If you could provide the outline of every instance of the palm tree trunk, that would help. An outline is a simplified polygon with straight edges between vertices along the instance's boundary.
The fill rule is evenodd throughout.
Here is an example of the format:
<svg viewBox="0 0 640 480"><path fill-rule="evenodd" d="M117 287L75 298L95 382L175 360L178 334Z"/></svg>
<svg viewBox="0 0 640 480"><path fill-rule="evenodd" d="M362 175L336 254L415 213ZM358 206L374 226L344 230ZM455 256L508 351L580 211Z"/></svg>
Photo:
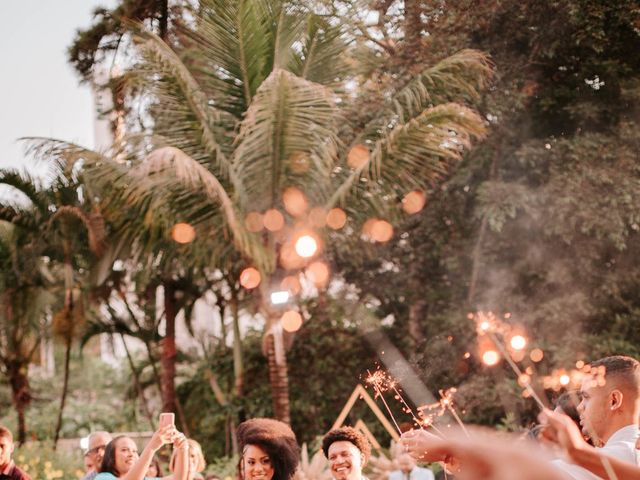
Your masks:
<svg viewBox="0 0 640 480"><path fill-rule="evenodd" d="M164 339L162 340L161 359L161 367L162 365L161 377L162 412L176 412L175 375L176 348L175 337L175 322L176 318L175 291L174 286L171 281L163 281L164 293L164 304L165 322L166 330Z"/></svg>
<svg viewBox="0 0 640 480"><path fill-rule="evenodd" d="M120 335L126 354L131 371L134 382L135 387L141 402L144 413L148 420L150 426L153 431L155 431L156 427L148 405L147 400L145 396L140 382L139 375L134 363L130 352L125 340L124 334L120 333Z"/></svg>
<svg viewBox="0 0 640 480"><path fill-rule="evenodd" d="M266 352L269 370L269 377L271 388L274 414L275 418L290 425L289 381L288 383L288 371L285 354L277 355L274 332L268 332L266 339Z"/></svg>
<svg viewBox="0 0 640 480"><path fill-rule="evenodd" d="M18 416L18 434L17 436L19 445L23 445L26 440L26 427L25 416L26 410L31 400L29 380L27 375L28 363L13 361L7 365L8 375L12 393L12 400Z"/></svg>
<svg viewBox="0 0 640 480"><path fill-rule="evenodd" d="M70 331L66 338L65 358L64 369L64 376L63 385L60 402L60 406L57 419L54 437L54 442L53 449L56 450L61 428L62 426L64 409L68 392L68 388L70 368L70 361L72 342L72 337Z"/></svg>
<svg viewBox="0 0 640 480"><path fill-rule="evenodd" d="M238 298L238 293L235 285L231 285L231 300L230 304L231 308L233 325L233 358L236 394L237 398L242 398L244 385L244 372L242 346L242 342L239 321Z"/></svg>

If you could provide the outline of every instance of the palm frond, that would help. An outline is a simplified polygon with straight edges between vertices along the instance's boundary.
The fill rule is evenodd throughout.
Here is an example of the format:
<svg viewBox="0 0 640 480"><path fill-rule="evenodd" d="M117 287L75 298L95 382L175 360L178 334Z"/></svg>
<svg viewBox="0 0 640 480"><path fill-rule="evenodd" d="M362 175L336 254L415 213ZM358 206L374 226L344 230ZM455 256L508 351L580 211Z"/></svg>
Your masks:
<svg viewBox="0 0 640 480"><path fill-rule="evenodd" d="M493 77L494 66L488 54L480 51L471 49L466 49L442 60L435 65L424 70L414 77L387 102L385 107L374 119L369 122L363 130L362 137L370 139L374 139L390 125L404 124L421 113L426 109L442 103L455 101L461 103L471 102L478 99L481 91L486 88Z"/></svg>
<svg viewBox="0 0 640 480"><path fill-rule="evenodd" d="M199 163L178 149L171 147L164 147L151 153L146 161L133 169L132 174L137 180L129 189L129 197L147 195L155 189L165 192L177 181L191 191L198 191L205 195L209 201L209 208L219 206L224 214L224 220L229 229L238 248L241 252L257 262L266 269L272 269L274 260L262 248L258 240L245 229L243 224L238 218L238 213L228 193L218 179Z"/></svg>
<svg viewBox="0 0 640 480"><path fill-rule="evenodd" d="M232 167L225 152L225 141L223 133L232 121L226 113L212 106L204 92L189 70L174 51L156 35L147 31L139 30L135 38L145 61L128 74L134 82L141 82L157 103L155 134L166 136L172 145L181 147L177 142L191 143L194 148L184 148L195 156L198 149L202 149L206 155L203 159L224 175L233 178Z"/></svg>
<svg viewBox="0 0 640 480"><path fill-rule="evenodd" d="M195 20L195 28L183 31L183 35L192 42L188 57L194 65L200 67L200 74L196 74L208 94L221 108L233 113L239 118L251 102L254 94L272 69L273 51L273 36L269 31L272 0L246 1L206 0L199 3L199 16Z"/></svg>
<svg viewBox="0 0 640 480"><path fill-rule="evenodd" d="M105 245L105 231L104 220L100 214L96 212L87 215L82 209L76 206L68 205L64 205L59 207L49 220L49 224L52 225L60 218L65 217L79 220L84 226L87 231L90 249L96 256L100 257L104 251Z"/></svg>
<svg viewBox="0 0 640 480"><path fill-rule="evenodd" d="M332 92L327 88L298 77L284 70L274 70L258 91L241 127L233 159L239 176L242 180L242 187L237 192L244 210L260 210L277 205L281 190L288 180L304 187L304 191L316 199L325 198L331 171L333 167L339 142L336 133L339 116ZM291 169L291 159L297 155L303 155L308 158L309 170L298 175Z"/></svg>
<svg viewBox="0 0 640 480"><path fill-rule="evenodd" d="M4 170L0 170L0 184L8 186L19 192L30 201L31 205L41 212L46 212L47 204L41 193L41 189L38 181L26 172L18 172L17 170L9 169Z"/></svg>
<svg viewBox="0 0 640 480"><path fill-rule="evenodd" d="M399 185L407 191L415 188L424 189L446 175L453 163L461 159L464 151L470 147L472 140L482 138L485 134L484 120L474 111L457 103L448 103L428 109L407 123L396 127L374 144L368 161L353 171L337 189L328 204L330 206L344 198L357 180L363 175L378 185Z"/></svg>
<svg viewBox="0 0 640 480"><path fill-rule="evenodd" d="M308 20L306 32L304 38L299 68L293 72L313 82L328 86L335 89L340 85L349 69L347 65L345 56L347 52L348 43L346 39L341 25L332 26L324 19L313 14Z"/></svg>

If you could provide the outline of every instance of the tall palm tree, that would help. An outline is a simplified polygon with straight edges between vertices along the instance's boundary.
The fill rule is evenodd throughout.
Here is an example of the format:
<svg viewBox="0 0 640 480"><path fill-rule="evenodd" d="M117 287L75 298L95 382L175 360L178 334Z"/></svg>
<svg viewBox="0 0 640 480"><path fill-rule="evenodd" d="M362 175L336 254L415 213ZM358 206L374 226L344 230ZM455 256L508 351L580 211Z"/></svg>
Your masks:
<svg viewBox="0 0 640 480"><path fill-rule="evenodd" d="M141 27L134 26L139 61L124 76L131 89L130 105L146 105L141 120L151 127L115 146L111 158L87 166L110 185L127 206L149 221L160 211L170 210L196 227L208 226L201 236L212 250L208 258L213 266L237 261L260 268L263 278L258 297L266 320L265 349L269 362L276 418L289 421L287 361L279 352L278 313L268 303L269 278L281 275L291 268L277 261L301 225L310 228L303 215L287 213L282 194L288 186L302 190L309 205L328 209L339 205L347 211L354 226L375 213L392 220L399 211L399 197L413 189L428 190L458 161L474 139L484 136L484 123L479 115L463 103L474 99L491 78L493 65L485 54L467 49L431 65L419 65L401 78L384 78L368 64L381 65L373 45L354 34L347 18L340 22L317 14L299 2L283 0L203 0L194 16L179 29L180 42L169 45ZM286 221L284 229L252 231L243 223L248 213L277 209Z"/></svg>
<svg viewBox="0 0 640 480"><path fill-rule="evenodd" d="M15 256L21 258L26 256L47 266L48 278L41 275L44 271L31 265L32 272L25 271L27 285L36 281L40 289L46 290L46 298L54 300L46 305L55 311L52 323L53 333L64 341L65 347L64 379L55 434L56 443L61 427L68 386L70 355L73 341L84 321L85 285L82 272L87 271L91 263L90 256L97 259L103 252L104 223L99 211L93 206L91 189L73 172L72 161L67 169L62 162L52 162L54 177L46 187L27 174L9 170L0 171L0 183L22 193L26 202L25 206L5 205L0 206L0 218L13 232ZM7 311L7 327L14 323L17 329L25 322L16 317L14 309L10 315ZM29 309L28 315L45 315L42 309L35 311ZM6 294L12 292L14 287L8 284ZM22 359L28 362L31 358L32 353ZM36 297L43 296L45 292L36 292ZM16 276L18 284L25 277ZM20 291L26 295L30 294L28 289Z"/></svg>

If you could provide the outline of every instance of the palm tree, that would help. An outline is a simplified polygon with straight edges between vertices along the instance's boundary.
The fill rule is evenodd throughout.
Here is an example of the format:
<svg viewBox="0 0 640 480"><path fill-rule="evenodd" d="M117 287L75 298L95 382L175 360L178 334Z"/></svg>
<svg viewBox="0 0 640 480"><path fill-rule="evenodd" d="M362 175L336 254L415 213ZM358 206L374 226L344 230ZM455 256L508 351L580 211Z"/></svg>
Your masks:
<svg viewBox="0 0 640 480"><path fill-rule="evenodd" d="M484 124L479 115L461 102L475 99L492 76L492 64L485 54L467 49L431 65L414 65L410 74L397 78L383 75L368 65L381 66L374 44L352 33L348 17L341 22L317 14L298 2L282 0L204 0L178 33L180 41L170 45L140 27L133 27L140 61L124 75L131 91L130 103L141 102L148 106L140 119L153 125L141 135L131 136L115 147L111 159L88 165L93 174L108 182L126 206L149 221L159 212L168 210L198 228L212 252L207 256L212 267L237 262L258 267L264 277L257 297L266 320L265 347L270 367L275 417L289 421L287 361L280 352L279 313L268 304L269 278L277 278L291 269L277 260L301 226L311 229L306 216L288 212L282 196L285 189L293 186L304 193L307 204L327 210L338 205L346 209L354 226L375 213L391 220L400 212L398 199L412 189L429 190L462 156L473 140L484 135ZM278 210L287 225L276 231L252 231L243 223L247 214Z"/></svg>
<svg viewBox="0 0 640 480"><path fill-rule="evenodd" d="M24 271L28 288L20 290L26 296L24 300L28 305L33 283L37 283L39 288L45 291L35 291L35 300L40 296L57 301L46 303L47 307L56 308L52 323L53 333L65 342L64 379L55 434L56 443L61 427L68 386L70 355L73 341L84 321L84 311L86 284L81 272L88 270L91 262L90 256L99 257L103 252L104 222L98 210L92 206L92 191L73 172L72 161L67 169L62 162L53 162L54 177L46 187L28 175L11 170L0 171L0 183L9 186L22 193L27 201L27 205L22 207L3 205L0 209L0 218L14 234L14 256L31 257L34 261L46 264L49 277L37 276L43 270L31 266L32 272ZM31 324L46 313L41 309L29 310L27 317L34 315L34 320L26 322L15 316L16 311L7 314L7 325L14 329L25 329L24 325ZM14 295L12 286L8 284L6 293ZM21 359L30 362L33 351ZM18 284L24 279L20 276L15 276ZM20 414L23 406L16 404Z"/></svg>

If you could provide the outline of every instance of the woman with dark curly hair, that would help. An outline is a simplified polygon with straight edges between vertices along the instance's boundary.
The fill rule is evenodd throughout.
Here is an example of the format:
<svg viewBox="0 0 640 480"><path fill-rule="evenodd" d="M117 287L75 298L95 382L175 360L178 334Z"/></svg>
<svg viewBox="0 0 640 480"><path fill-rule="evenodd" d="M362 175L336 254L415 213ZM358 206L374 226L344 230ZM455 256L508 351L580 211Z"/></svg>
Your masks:
<svg viewBox="0 0 640 480"><path fill-rule="evenodd" d="M288 425L274 419L262 418L254 418L241 423L237 430L237 435L241 456L238 467L239 475L242 480L290 480L299 464L300 454L300 448L297 442L295 435Z"/></svg>
<svg viewBox="0 0 640 480"><path fill-rule="evenodd" d="M362 470L366 464L371 453L371 447L369 442L363 434L351 427L342 427L328 432L324 437L322 441L322 449L325 456L329 461L330 472L334 479L339 480L359 480L363 479Z"/></svg>

